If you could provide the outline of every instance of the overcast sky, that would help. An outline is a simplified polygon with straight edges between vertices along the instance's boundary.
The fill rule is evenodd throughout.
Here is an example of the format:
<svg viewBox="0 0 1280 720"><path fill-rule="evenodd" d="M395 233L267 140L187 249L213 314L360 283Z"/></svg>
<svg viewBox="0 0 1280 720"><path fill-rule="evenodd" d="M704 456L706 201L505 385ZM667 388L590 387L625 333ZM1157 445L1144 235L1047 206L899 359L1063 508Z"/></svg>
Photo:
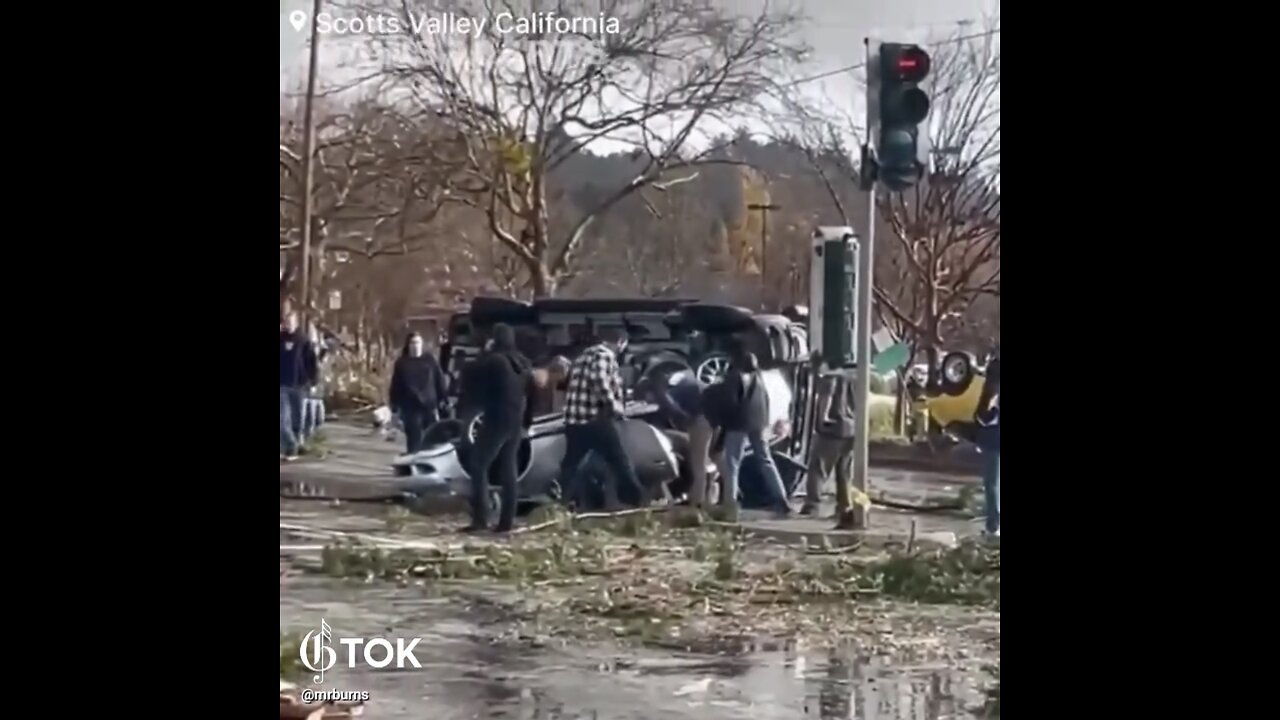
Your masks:
<svg viewBox="0 0 1280 720"><path fill-rule="evenodd" d="M860 63L863 59L862 37L868 36L919 42L943 38L955 32L959 23L971 22L975 32L980 31L986 18L998 13L998 0L799 0L798 4L810 19L804 36L815 52L810 75ZM296 32L288 20L290 12L301 9L310 12L313 0L281 0L281 89L293 91L301 87L305 77L307 26ZM812 83L811 93L829 98L847 112L860 112L861 100L858 90L862 75L857 70ZM321 41L321 76L337 75L345 54L336 43ZM744 13L758 11L765 0L725 0Z"/></svg>

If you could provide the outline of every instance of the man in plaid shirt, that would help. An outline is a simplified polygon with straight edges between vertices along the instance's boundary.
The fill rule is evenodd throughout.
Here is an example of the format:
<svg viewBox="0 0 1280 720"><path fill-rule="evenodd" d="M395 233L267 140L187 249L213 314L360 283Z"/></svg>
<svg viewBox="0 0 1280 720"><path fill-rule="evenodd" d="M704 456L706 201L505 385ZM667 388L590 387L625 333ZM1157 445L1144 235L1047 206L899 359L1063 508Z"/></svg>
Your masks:
<svg viewBox="0 0 1280 720"><path fill-rule="evenodd" d="M560 476L567 502L581 504L586 488L579 471L585 457L593 451L604 461L609 470L604 479L604 503L611 508L619 506L617 481L621 480L636 490L641 503L647 499L624 447L616 422L623 418L623 393L618 357L626 346L626 335L620 328L602 328L599 333L599 342L585 350L573 363L569 371L564 411L566 447L561 467Z"/></svg>

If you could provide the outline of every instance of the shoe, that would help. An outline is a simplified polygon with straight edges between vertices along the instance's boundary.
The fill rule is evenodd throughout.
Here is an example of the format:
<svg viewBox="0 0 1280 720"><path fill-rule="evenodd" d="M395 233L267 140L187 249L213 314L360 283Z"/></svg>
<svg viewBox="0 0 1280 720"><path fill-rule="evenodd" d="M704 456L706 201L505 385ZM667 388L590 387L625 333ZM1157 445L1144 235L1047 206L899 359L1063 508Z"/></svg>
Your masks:
<svg viewBox="0 0 1280 720"><path fill-rule="evenodd" d="M299 460L299 455L295 454L288 454L283 457L283 461L287 463L292 462Z"/></svg>
<svg viewBox="0 0 1280 720"><path fill-rule="evenodd" d="M789 519L795 516L794 510L788 505L784 503L784 505L775 509L774 514L776 519Z"/></svg>
<svg viewBox="0 0 1280 720"><path fill-rule="evenodd" d="M500 523L493 529L494 533L504 534L512 532L513 526Z"/></svg>
<svg viewBox="0 0 1280 720"><path fill-rule="evenodd" d="M460 529L459 532L463 534L474 534L486 532L488 529L486 525L479 525L472 523Z"/></svg>
<svg viewBox="0 0 1280 720"><path fill-rule="evenodd" d="M801 516L811 517L819 515L820 510L816 505L804 504L799 512Z"/></svg>

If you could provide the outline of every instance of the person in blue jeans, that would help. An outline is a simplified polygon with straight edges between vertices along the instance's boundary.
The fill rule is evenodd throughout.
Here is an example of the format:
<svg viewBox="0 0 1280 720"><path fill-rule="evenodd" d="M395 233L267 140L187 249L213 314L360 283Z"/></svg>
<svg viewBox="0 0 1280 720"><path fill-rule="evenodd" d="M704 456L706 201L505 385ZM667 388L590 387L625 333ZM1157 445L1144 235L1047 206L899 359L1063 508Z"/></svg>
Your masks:
<svg viewBox="0 0 1280 720"><path fill-rule="evenodd" d="M988 537L996 538L1000 536L1000 362L998 356L988 365L983 393L979 401L979 410L977 414L978 429L976 439L982 458L985 514L985 532Z"/></svg>
<svg viewBox="0 0 1280 720"><path fill-rule="evenodd" d="M720 466L723 483L721 504L736 508L739 483L739 473L748 445L758 460L765 485L772 496L774 508L779 517L789 517L791 513L785 486L764 436L764 431L768 423L768 397L756 358L739 344L735 344L731 352L732 364L724 383L729 402L733 407L723 418L724 451Z"/></svg>
<svg viewBox="0 0 1280 720"><path fill-rule="evenodd" d="M308 339L298 328L298 316L290 311L282 318L280 338L280 449L282 457L288 462L297 459L301 444L304 418L304 400L317 381L318 371L315 353Z"/></svg>
<svg viewBox="0 0 1280 720"><path fill-rule="evenodd" d="M326 409L322 394L317 387L311 387L304 397L302 403L304 409L301 434L298 439L304 443L313 436L325 422ZM311 348L315 355L317 371L316 376L318 386L323 374L322 370L328 351L327 346L317 326L312 325L308 337Z"/></svg>

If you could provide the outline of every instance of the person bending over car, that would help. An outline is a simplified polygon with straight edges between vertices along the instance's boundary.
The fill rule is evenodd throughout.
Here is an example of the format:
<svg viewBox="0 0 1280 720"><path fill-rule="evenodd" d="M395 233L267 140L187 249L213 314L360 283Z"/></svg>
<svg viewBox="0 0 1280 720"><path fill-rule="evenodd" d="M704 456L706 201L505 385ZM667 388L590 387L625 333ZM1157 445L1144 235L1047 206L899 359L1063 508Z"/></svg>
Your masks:
<svg viewBox="0 0 1280 720"><path fill-rule="evenodd" d="M488 482L491 472L496 473L501 489L500 515L495 532L509 532L513 527L517 503L518 449L526 427L530 424L535 388L531 362L516 349L514 330L508 325L498 324L493 327L491 341L485 353L475 360L464 375L464 394L474 401L483 415L476 441L471 450L471 499L472 520L464 532L479 532L488 528Z"/></svg>
<svg viewBox="0 0 1280 720"><path fill-rule="evenodd" d="M739 482L739 474L747 447L751 447L753 455L757 458L766 488L773 497L773 504L779 516L786 517L791 514L785 486L764 436L769 416L769 399L756 357L747 351L739 341L731 348L731 366L724 383L731 408L727 408L723 418L724 452L721 464L722 493L735 503Z"/></svg>
<svg viewBox="0 0 1280 720"><path fill-rule="evenodd" d="M617 423L624 418L623 393L618 356L626 347L626 335L621 329L605 327L600 330L599 342L585 349L569 368L564 413L566 447L559 474L566 502L572 505L584 506L588 493L584 478L589 474L578 471L587 455L593 452L600 456L611 472L605 473L603 488L605 505L610 508L620 505L617 486L620 481L635 489L642 505L648 501L648 494L642 487L624 447Z"/></svg>

